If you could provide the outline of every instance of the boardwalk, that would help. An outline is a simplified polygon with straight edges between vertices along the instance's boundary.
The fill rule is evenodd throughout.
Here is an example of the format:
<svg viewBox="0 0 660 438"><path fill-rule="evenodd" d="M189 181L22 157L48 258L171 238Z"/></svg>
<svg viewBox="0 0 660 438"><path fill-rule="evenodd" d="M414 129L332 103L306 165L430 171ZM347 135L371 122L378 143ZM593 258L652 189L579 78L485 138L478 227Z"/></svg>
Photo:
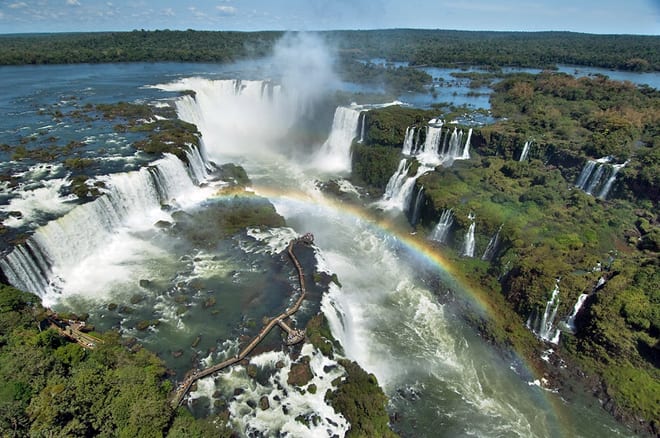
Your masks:
<svg viewBox="0 0 660 438"><path fill-rule="evenodd" d="M80 330L81 327L84 327L84 322L76 321L66 321L59 319L54 313L46 318L50 323L52 328L56 329L60 334L73 340L83 347L90 349L94 348L99 344L104 342L102 340Z"/></svg>
<svg viewBox="0 0 660 438"><path fill-rule="evenodd" d="M180 405L194 382L202 378L206 377L243 360L268 334L277 324L288 334L286 344L291 345L303 341L305 335L303 330L293 329L286 324L285 320L297 312L301 306L306 295L306 290L303 269L293 251L293 245L299 242L309 244L313 243L313 237L309 232L303 236L293 240L289 243L287 251L289 256L297 270L301 293L299 297L293 305L282 313L268 320L266 324L252 340L249 344L240 351L239 354L222 362L200 371L195 372L188 376L175 390L172 395L171 400L172 405L175 409Z"/></svg>

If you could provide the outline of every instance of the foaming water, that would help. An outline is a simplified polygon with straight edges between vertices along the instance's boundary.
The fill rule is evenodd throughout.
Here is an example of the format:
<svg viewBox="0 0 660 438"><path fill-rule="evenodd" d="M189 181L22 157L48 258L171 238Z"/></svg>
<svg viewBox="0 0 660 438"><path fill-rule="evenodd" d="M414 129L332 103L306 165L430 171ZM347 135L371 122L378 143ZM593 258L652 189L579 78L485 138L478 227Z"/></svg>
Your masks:
<svg viewBox="0 0 660 438"><path fill-rule="evenodd" d="M196 391L191 393L191 400L205 398L210 402L218 393L228 400L228 409L231 415L230 421L233 427L247 436L299 436L303 437L342 436L348 431L349 425L345 418L325 402L326 391L334 389L332 381L343 376L343 369L338 363L324 356L308 343L302 347L301 356L306 356L310 359L309 364L313 378L300 390L288 383L288 376L291 369L292 361L287 353L273 351L260 354L250 359L250 364L257 367L257 379L248 376L244 367L234 367L214 377L210 377L200 380ZM267 403L268 408L262 409L262 403ZM234 388L241 388L241 392L237 394ZM208 409L212 412L214 407L210 403Z"/></svg>

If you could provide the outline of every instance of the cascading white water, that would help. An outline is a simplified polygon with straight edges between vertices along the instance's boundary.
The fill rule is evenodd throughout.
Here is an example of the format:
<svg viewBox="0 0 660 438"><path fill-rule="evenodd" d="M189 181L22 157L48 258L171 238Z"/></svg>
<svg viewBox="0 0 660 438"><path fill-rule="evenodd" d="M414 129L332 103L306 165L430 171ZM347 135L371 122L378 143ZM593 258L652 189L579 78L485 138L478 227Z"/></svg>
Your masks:
<svg viewBox="0 0 660 438"><path fill-rule="evenodd" d="M210 159L221 162L230 157L242 156L248 151L268 153L269 149L280 144L309 106L308 97L291 88L285 90L282 86L259 80L211 80L200 78L186 78L173 83L161 84L154 87L167 91L175 91L182 92L194 90L195 96L184 96L176 102L178 116L183 120L195 124L203 134L203 142Z"/></svg>
<svg viewBox="0 0 660 438"><path fill-rule="evenodd" d="M431 170L430 168L420 165L415 175L410 177L408 174L412 162L408 163L408 159L404 158L400 162L396 172L390 177L384 194L381 200L374 203L375 206L386 210L397 209L400 211L407 211L411 205L415 182L423 174Z"/></svg>
<svg viewBox="0 0 660 438"><path fill-rule="evenodd" d="M414 226L419 222L421 211L421 204L424 196L424 188L425 187L421 186L418 191L414 203L408 204L408 208L410 213L411 224Z"/></svg>
<svg viewBox="0 0 660 438"><path fill-rule="evenodd" d="M629 162L627 161L622 164L612 165L613 170L607 181L603 187L597 197L604 200L606 199L619 171Z"/></svg>
<svg viewBox="0 0 660 438"><path fill-rule="evenodd" d="M366 113L362 112L364 113L360 113L360 117L359 121L360 125L360 136L358 142L360 143L364 143L365 138L366 122Z"/></svg>
<svg viewBox="0 0 660 438"><path fill-rule="evenodd" d="M469 227L465 237L462 253L463 256L468 257L474 257L475 247L475 235L476 221L475 223L476 216L471 213L468 217L472 221Z"/></svg>
<svg viewBox="0 0 660 438"><path fill-rule="evenodd" d="M620 169L626 166L627 161L622 164L610 164L612 157L608 156L595 160L589 160L583 168L575 184L579 188L589 195L592 195L597 192L600 199L606 199ZM607 174L607 179L603 183L603 177ZM609 170L609 174L605 173Z"/></svg>
<svg viewBox="0 0 660 438"><path fill-rule="evenodd" d="M496 252L500 237L500 233L503 225L500 225L497 231L490 240L481 258L483 260L491 260Z"/></svg>
<svg viewBox="0 0 660 438"><path fill-rule="evenodd" d="M429 238L440 243L445 243L450 231L451 227L453 224L453 216L452 209L444 209L441 215L438 224L434 228Z"/></svg>
<svg viewBox="0 0 660 438"><path fill-rule="evenodd" d="M353 141L356 136L362 107L355 106L350 107L338 107L335 111L331 131L328 138L317 153L313 160L314 166L323 172L332 173L350 173L351 169L351 146Z"/></svg>
<svg viewBox="0 0 660 438"><path fill-rule="evenodd" d="M578 299L575 305L571 314L566 321L567 326L572 333L576 333L575 320L577 316L584 304L584 303L588 297L588 294L581 294Z"/></svg>
<svg viewBox="0 0 660 438"><path fill-rule="evenodd" d="M136 230L151 228L156 221L170 217L161 210L161 205L175 202L194 187L191 177L183 162L173 155L168 154L163 158L138 171L110 175L106 178L107 192L94 201L78 206L65 215L37 229L25 244L19 246L0 261L0 265L11 284L21 289L36 293L47 302L61 291L70 274L83 260L108 244L112 237L125 228Z"/></svg>
<svg viewBox="0 0 660 438"><path fill-rule="evenodd" d="M546 303L542 317L539 319L537 314L533 319L531 315L527 322L527 327L531 330L541 339L554 344L558 344L561 332L560 330L554 327L554 322L559 306L559 279L557 279L550 298Z"/></svg>
<svg viewBox="0 0 660 438"><path fill-rule="evenodd" d="M439 147L442 136L442 131L443 121L433 119L426 128L426 139L419 152L416 157L422 163L430 165L436 165L441 163L442 161L439 151Z"/></svg>
<svg viewBox="0 0 660 438"><path fill-rule="evenodd" d="M528 155L531 144L531 141L526 141L524 144L524 146L518 161L521 162L526 160Z"/></svg>
<svg viewBox="0 0 660 438"><path fill-rule="evenodd" d="M589 179L587 186L585 190L585 193L592 195L596 188L601 183L601 179L603 175L605 168L605 164L598 164L598 165L592 175Z"/></svg>
<svg viewBox="0 0 660 438"><path fill-rule="evenodd" d="M579 189L585 190L587 182L593 170L596 165L596 161L589 160L585 165L582 170L575 184Z"/></svg>
<svg viewBox="0 0 660 438"><path fill-rule="evenodd" d="M469 154L471 144L472 128L469 128L467 138L464 145L463 151L461 155L460 159L465 160L469 160L470 158L470 152Z"/></svg>
<svg viewBox="0 0 660 438"><path fill-rule="evenodd" d="M406 127L406 131L405 135L402 150L402 154L408 156L412 155L413 153L415 138L416 138L415 133L416 130L414 126Z"/></svg>

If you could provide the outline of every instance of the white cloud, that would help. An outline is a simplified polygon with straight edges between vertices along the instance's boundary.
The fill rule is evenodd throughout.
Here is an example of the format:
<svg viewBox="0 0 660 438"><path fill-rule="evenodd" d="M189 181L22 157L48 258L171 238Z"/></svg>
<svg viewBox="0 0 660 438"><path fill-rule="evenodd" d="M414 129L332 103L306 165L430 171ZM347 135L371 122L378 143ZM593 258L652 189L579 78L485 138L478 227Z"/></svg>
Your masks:
<svg viewBox="0 0 660 438"><path fill-rule="evenodd" d="M70 6L80 6L80 1L78 0L66 0L66 4Z"/></svg>
<svg viewBox="0 0 660 438"><path fill-rule="evenodd" d="M162 15L168 16L172 17L175 16L175 13L173 9L171 8L167 8L161 11Z"/></svg>
<svg viewBox="0 0 660 438"><path fill-rule="evenodd" d="M235 15L238 9L232 6L226 6L220 5L215 8L219 11L220 15L228 16Z"/></svg>
<svg viewBox="0 0 660 438"><path fill-rule="evenodd" d="M27 4L24 2L17 2L9 5L9 8L13 9L17 9L27 7Z"/></svg>

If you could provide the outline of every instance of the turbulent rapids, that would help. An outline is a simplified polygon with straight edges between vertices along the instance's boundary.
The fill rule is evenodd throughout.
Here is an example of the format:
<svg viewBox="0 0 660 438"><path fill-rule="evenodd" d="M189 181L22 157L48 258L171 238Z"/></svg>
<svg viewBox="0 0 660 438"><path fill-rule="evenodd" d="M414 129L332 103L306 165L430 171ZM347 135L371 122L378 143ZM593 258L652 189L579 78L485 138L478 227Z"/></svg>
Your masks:
<svg viewBox="0 0 660 438"><path fill-rule="evenodd" d="M201 135L201 146L187 145L185 162L170 153L136 171L119 172L104 176L104 194L92 202L73 207L40 228L0 261L3 273L14 286L38 293L47 305L63 309L88 312L100 328L116 327L166 358L180 381L192 362L202 369L240 354L240 341L255 334L265 315L276 315L293 305L290 289L297 271L280 260L290 240L308 231L314 234L314 246L307 255L306 264L338 279L324 292L318 283L295 317L304 320L321 309L346 356L376 376L388 397L394 429L407 436L559 436L568 432L579 435L579 427L571 415L558 414L559 399L544 389L528 384L534 377L515 354L507 356L494 351L461 317L458 310L438 298L450 289L463 293L438 262L413 244L408 230L394 231L373 218L385 209L401 215L418 193L411 192L415 176L407 176L411 156L421 161L420 172L468 158L471 132L444 128L439 120L428 126L425 144L416 143L413 128L406 137L404 156L384 199L373 205L347 207L319 189L319 182L335 181L346 191L357 191L346 179L351 173L351 144L364 138L364 116L374 105L345 103L328 105L334 78L315 74L313 69L330 70L324 59L318 59L311 72L290 65L295 53L283 52L279 80L220 79L188 76L149 86L175 107L178 117L197 126ZM186 402L198 416L216 411L213 399L227 394L230 422L242 435L343 436L350 428L349 421L331 407L323 396L343 374L337 364L306 343L301 354L309 356L314 390L300 391L286 380L294 361L273 341L268 352L255 353L250 360L259 377L270 369L268 378L254 380L239 366L199 380ZM219 176L218 167L230 162L242 165L251 179L248 193L267 198L286 222L286 227L253 227L229 237L216 238L216 225L204 215L224 202L251 202L221 191L229 184ZM455 218L447 209L431 239L443 243ZM326 124L319 141L309 141L299 131L314 119ZM465 256L475 257L473 217L472 228L465 237ZM135 329L138 320L149 320L148 329ZM190 236L176 226L187 222ZM257 406L266 397L269 410ZM304 424L298 418L314 418Z"/></svg>

